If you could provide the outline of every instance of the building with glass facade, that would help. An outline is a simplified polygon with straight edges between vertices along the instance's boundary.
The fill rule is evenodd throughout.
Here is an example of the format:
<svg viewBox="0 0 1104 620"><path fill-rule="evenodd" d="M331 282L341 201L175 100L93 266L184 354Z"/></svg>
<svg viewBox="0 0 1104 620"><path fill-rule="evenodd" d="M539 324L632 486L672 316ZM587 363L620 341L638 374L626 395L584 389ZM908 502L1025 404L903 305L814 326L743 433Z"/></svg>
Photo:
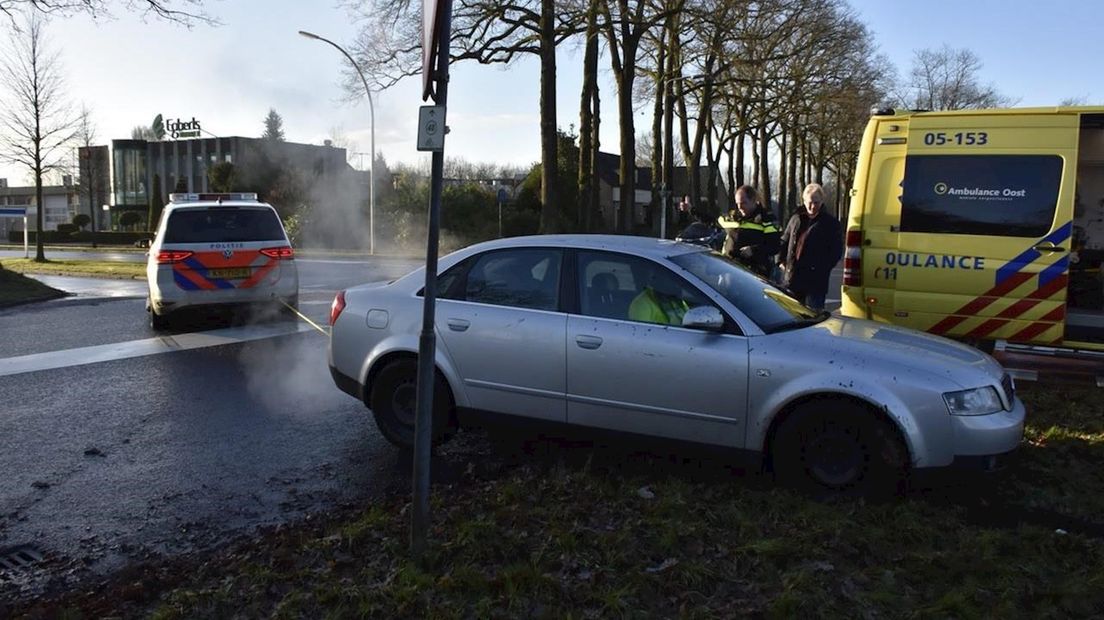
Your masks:
<svg viewBox="0 0 1104 620"><path fill-rule="evenodd" d="M141 218L143 228L155 194L160 195L160 204L166 204L171 192L211 192L208 172L216 163L225 162L233 164L239 185L232 189L239 191L258 191L245 185L263 168L277 161L282 165L304 173L322 183L328 183L355 171L346 163L346 151L342 148L274 141L242 137L213 137L176 140L152 141L133 139L113 140L110 146L79 148L80 177L83 187L105 188L102 192L93 190L93 194L105 198L107 221L99 220L105 228L119 230L121 216L128 211L136 212ZM82 196L81 206L86 208L87 196Z"/></svg>

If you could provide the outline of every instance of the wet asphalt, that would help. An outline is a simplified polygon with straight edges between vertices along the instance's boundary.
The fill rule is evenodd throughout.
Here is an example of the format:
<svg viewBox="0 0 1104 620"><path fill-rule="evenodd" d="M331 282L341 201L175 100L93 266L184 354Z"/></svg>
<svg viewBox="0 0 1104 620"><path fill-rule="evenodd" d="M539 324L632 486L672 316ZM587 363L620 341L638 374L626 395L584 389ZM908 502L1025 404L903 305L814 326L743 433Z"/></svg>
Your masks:
<svg viewBox="0 0 1104 620"><path fill-rule="evenodd" d="M327 337L313 330L259 340L84 365L75 351L69 366L0 377L0 554L27 546L43 556L42 566L0 575L0 599L40 587L43 581L103 574L157 556L208 550L260 527L291 522L310 514L362 502L407 476L401 453L382 440L364 405L334 388L326 362ZM141 282L41 278L77 294L69 298L0 310L0 359L156 338L148 326ZM418 265L410 259L301 262L301 306L304 313L324 325L334 291L357 283L394 278ZM239 317L199 317L174 328L170 336L228 327L244 321Z"/></svg>

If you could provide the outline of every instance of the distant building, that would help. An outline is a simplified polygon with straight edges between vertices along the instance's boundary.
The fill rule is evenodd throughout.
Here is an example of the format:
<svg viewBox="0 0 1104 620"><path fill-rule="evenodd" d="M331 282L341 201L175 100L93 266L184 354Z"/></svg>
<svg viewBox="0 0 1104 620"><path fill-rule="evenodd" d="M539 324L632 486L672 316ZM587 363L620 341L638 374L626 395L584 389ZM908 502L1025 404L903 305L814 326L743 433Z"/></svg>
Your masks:
<svg viewBox="0 0 1104 620"><path fill-rule="evenodd" d="M328 145L321 146L243 137L214 137L189 139L157 141L129 139L113 140L110 146L97 146L79 149L82 213L89 210L88 187L93 187L94 201L108 206L101 228L117 229L122 213L135 210L145 221L155 188L159 186L162 203L167 203L169 194L175 191L210 192L208 170L220 161L234 164L236 177L240 180L247 178L259 168L277 159L290 167L327 182L355 173L346 160L346 150Z"/></svg>
<svg viewBox="0 0 1104 620"><path fill-rule="evenodd" d="M616 220L622 204L620 193L620 155L598 152L599 203L602 221L607 230L614 230ZM653 193L651 167L636 166L635 170L636 176L634 187L635 191L633 221L640 232L652 230L652 214L649 209ZM690 205L690 208L706 216L718 214L728 206L727 191L722 177L718 174L716 194L712 197L707 196L709 167L704 165L699 168L700 179L699 186L703 199L702 205ZM671 211L668 215L668 233L672 235L679 224L677 206L689 195L689 180L688 169L685 165L672 168ZM662 195L657 197L662 200Z"/></svg>
<svg viewBox="0 0 1104 620"><path fill-rule="evenodd" d="M59 224L70 223L77 207L76 196L76 187L69 183L53 186L43 186L43 200L45 207L43 214L45 231L56 230ZM34 186L9 187L6 179L0 179L0 207L24 207L28 209L28 230L37 231L37 216ZM0 241L7 242L9 231L22 231L24 226L20 218L0 218ZM67 175L63 181L70 181Z"/></svg>

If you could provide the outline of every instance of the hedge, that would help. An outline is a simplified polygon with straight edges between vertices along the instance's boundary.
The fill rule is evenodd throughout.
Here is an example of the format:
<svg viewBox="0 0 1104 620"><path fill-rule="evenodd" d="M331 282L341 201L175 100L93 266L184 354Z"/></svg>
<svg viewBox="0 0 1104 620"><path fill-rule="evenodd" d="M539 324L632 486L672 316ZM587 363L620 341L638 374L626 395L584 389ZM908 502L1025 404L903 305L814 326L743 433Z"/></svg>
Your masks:
<svg viewBox="0 0 1104 620"><path fill-rule="evenodd" d="M123 232L97 231L94 236L96 244L111 245L131 245L139 239L152 237L153 233L142 231L127 231ZM93 242L93 234L89 231L81 231L70 234L53 230L48 230L43 233L43 241L48 244L67 243L74 243L89 244ZM8 231L8 243L23 244L23 231ZM29 231L29 243L35 244L37 231Z"/></svg>

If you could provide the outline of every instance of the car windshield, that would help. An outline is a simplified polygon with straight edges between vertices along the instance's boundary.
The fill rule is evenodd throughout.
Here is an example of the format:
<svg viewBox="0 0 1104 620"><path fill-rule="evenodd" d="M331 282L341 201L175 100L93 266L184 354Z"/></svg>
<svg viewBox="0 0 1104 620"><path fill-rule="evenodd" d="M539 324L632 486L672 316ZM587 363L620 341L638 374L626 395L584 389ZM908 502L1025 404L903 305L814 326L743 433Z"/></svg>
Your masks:
<svg viewBox="0 0 1104 620"><path fill-rule="evenodd" d="M241 242L262 241L284 241L285 237L282 226L274 211L268 208L217 207L202 209L186 209L174 211L170 216L165 233L165 243L201 243L235 241Z"/></svg>
<svg viewBox="0 0 1104 620"><path fill-rule="evenodd" d="M712 229L707 224L700 222L694 222L682 231L678 236L683 239L696 239L710 236L712 233Z"/></svg>
<svg viewBox="0 0 1104 620"><path fill-rule="evenodd" d="M735 261L714 252L692 252L670 257L672 262L706 283L751 319L766 333L771 333L818 323L829 315L808 308L766 280L752 273Z"/></svg>

